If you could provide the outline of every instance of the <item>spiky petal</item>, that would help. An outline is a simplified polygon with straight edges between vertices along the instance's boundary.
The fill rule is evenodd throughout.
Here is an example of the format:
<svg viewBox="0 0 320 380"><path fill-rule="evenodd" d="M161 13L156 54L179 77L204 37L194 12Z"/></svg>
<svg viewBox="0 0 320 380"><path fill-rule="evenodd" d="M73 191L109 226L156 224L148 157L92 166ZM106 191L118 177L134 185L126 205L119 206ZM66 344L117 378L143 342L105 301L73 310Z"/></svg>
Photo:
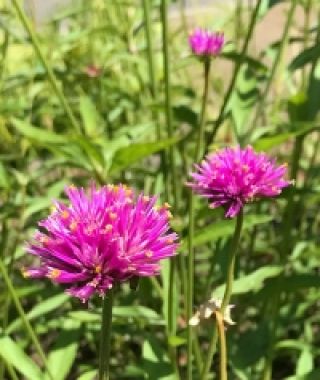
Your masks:
<svg viewBox="0 0 320 380"><path fill-rule="evenodd" d="M187 184L197 193L209 199L211 209L221 206L225 208L226 212L225 216L231 218L237 215L243 206L254 199L264 197L274 197L280 194L283 188L288 186L292 183L284 178L287 171L287 164L277 166L274 160L269 157L264 153L256 153L250 145L244 149L238 147L234 148L226 148L207 156L199 165L195 165L197 171L190 174L194 181Z"/></svg>
<svg viewBox="0 0 320 380"><path fill-rule="evenodd" d="M27 251L40 258L40 266L23 270L23 274L27 277L41 278L46 277L57 283L69 285L68 293L79 298L85 303L95 292L102 296L116 283L125 281L133 277L157 275L160 269L159 261L175 254L177 247L177 235L169 231L169 219L171 215L166 204L160 207L155 205L157 197L149 197L142 194L135 196L133 190L123 185L116 186L110 185L97 189L93 184L88 191L71 186L66 189L66 193L69 199L69 205L55 201L53 213L38 224L44 232L37 231L32 242L28 244Z"/></svg>
<svg viewBox="0 0 320 380"><path fill-rule="evenodd" d="M224 45L225 41L223 33L216 32L212 32L205 29L197 28L189 35L189 44L193 53L198 56L216 56L221 52Z"/></svg>

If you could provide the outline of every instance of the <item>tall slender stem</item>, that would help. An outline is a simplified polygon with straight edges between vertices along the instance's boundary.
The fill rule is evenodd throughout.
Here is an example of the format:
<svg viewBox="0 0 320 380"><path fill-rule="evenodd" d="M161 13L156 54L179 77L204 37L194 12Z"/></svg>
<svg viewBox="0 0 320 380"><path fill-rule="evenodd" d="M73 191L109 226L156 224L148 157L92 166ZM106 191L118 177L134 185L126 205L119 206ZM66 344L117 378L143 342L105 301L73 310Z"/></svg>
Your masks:
<svg viewBox="0 0 320 380"><path fill-rule="evenodd" d="M103 301L102 313L101 330L100 341L99 364L99 371L98 380L109 380L110 376L110 368L109 364L110 360L110 347L111 337L112 315L113 300L114 294L114 289L110 289Z"/></svg>
<svg viewBox="0 0 320 380"><path fill-rule="evenodd" d="M276 56L274 60L272 65L270 74L266 85L261 95L261 100L256 109L255 115L251 124L250 133L252 129L256 127L256 124L263 111L265 104L267 98L277 72L282 63L282 59L288 40L290 27L292 23L295 10L299 0L292 0L286 23L281 38L281 42Z"/></svg>
<svg viewBox="0 0 320 380"><path fill-rule="evenodd" d="M20 301L9 276L6 268L1 258L0 260L0 271L4 280L17 311L28 334L35 347L35 348L43 363L51 380L54 380L49 368L46 356L36 335L24 311Z"/></svg>
<svg viewBox="0 0 320 380"><path fill-rule="evenodd" d="M228 379L227 370L227 346L226 342L225 331L223 315L220 311L216 311L215 316L216 316L217 326L220 343L220 380L226 380Z"/></svg>
<svg viewBox="0 0 320 380"><path fill-rule="evenodd" d="M240 56L235 66L234 72L225 96L217 119L214 124L214 127L207 141L208 146L214 139L216 135L219 128L223 122L225 117L225 113L234 88L235 87L240 70L248 49L249 43L253 34L254 29L258 18L259 13L263 0L258 0L252 15L248 31L241 51Z"/></svg>
<svg viewBox="0 0 320 380"><path fill-rule="evenodd" d="M194 251L193 242L195 226L195 213L194 196L192 191L190 191L189 206L189 225L188 248L188 266L187 301L187 320L189 321L193 313L194 281ZM202 156L203 152L204 129L205 125L207 103L208 101L209 78L211 62L209 58L206 58L204 62L204 86L201 111L199 121L198 133L194 158L195 162L199 161ZM187 332L187 349L188 361L187 376L188 380L192 380L192 360L193 332L192 327L188 323Z"/></svg>
<svg viewBox="0 0 320 380"><path fill-rule="evenodd" d="M20 4L19 0L11 0L16 11L31 40L34 49L45 69L50 83L54 91L72 126L76 132L80 133L81 129L79 123L77 122L75 117L57 81L52 69L44 54L42 50L38 39L33 29Z"/></svg>
<svg viewBox="0 0 320 380"><path fill-rule="evenodd" d="M240 239L243 222L243 211L241 210L237 217L235 229L231 243L229 253L228 268L227 272L226 285L221 307L221 312L224 316L224 312L229 303L232 292L232 288L234 279L234 271L236 255ZM217 328L215 328L213 332L207 356L204 364L203 369L201 376L201 380L206 380L209 372L214 353L215 353L218 336Z"/></svg>
<svg viewBox="0 0 320 380"><path fill-rule="evenodd" d="M170 64L169 41L168 14L168 0L161 0L161 7L162 36L163 44L163 58L164 76L165 98L165 112L167 128L167 135L169 138L173 137L174 133L172 113L171 96ZM175 278L176 264L177 257L170 261L169 275L168 300L168 335L175 335L174 309L174 291L176 284L176 282L172 280ZM169 164L171 185L173 197L173 207L174 211L178 211L178 185L177 180L178 180L175 156L175 148L171 145L168 153L169 159ZM169 352L176 377L179 378L179 372L176 357L176 351L174 347L169 347Z"/></svg>
<svg viewBox="0 0 320 380"><path fill-rule="evenodd" d="M161 3L162 36L163 42L163 64L164 68L165 102L165 112L167 128L167 134L169 138L173 137L174 133L172 113L171 98L171 91L170 68L169 39L168 20L168 0L162 0ZM175 209L179 208L178 207L178 195L177 180L178 180L176 167L174 146L170 146L169 151L170 170L173 196L173 201Z"/></svg>

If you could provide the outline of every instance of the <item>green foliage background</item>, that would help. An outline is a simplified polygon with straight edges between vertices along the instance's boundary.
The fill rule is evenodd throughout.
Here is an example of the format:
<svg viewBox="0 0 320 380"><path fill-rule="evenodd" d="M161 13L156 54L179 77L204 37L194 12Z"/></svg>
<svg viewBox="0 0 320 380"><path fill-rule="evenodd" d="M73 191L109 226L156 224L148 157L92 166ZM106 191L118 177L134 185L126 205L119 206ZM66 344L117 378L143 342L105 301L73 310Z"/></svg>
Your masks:
<svg viewBox="0 0 320 380"><path fill-rule="evenodd" d="M67 379L92 380L96 374L100 325L101 299L95 299L84 305L64 294L62 288L45 281L31 281L22 277L20 269L32 260L25 255L24 242L32 235L38 220L46 216L53 199L63 198L63 188L70 183L85 186L93 179L100 184L122 182L176 204L172 226L181 236L180 256L184 262L187 255L188 213L188 191L184 184L192 167L203 83L201 63L190 54L184 22L189 22L178 2L171 4L168 39L162 40L161 1L150 1L151 17L148 25L142 2L135 0L84 1L56 14L38 29L29 18L32 34L28 33L12 2L1 0L0 9L0 253L1 260L0 289L0 379L49 379L60 380ZM316 0L262 1L254 23L255 2L238 0L218 17L208 13L200 21L209 28L224 30L229 43L221 56L214 60L210 80L208 114L206 126L206 146L209 151L228 145L251 144L256 149L275 155L279 162L289 162L289 176L297 183L275 200L260 201L247 206L237 265L232 303L236 305L232 313L237 325L227 328L229 379L251 380L260 379L315 380L320 379L319 290L319 213L320 197L319 166L320 3ZM111 379L176 379L170 357L170 347L176 350L181 379L186 379L186 324L183 273L180 266L171 280L169 263L165 263L158 279L142 279L135 293L125 286L117 296L114 310L111 358ZM196 199L196 220L195 307L204 302L212 295L221 296L226 272L226 253L235 222L223 219L223 210L209 210L204 200ZM279 38L262 51L252 48L257 27L279 7L284 11ZM207 323L197 329L201 354L205 357L213 324ZM174 282L174 333L168 333L168 289L170 280ZM168 105L163 57L164 45L169 48L170 94L171 101ZM211 378L217 378L218 366L216 357L211 366ZM149 51L146 34L150 27L153 46ZM46 357L46 367L37 346L40 341ZM168 111L172 120L172 130L168 129ZM194 379L200 378L195 364ZM272 374L267 372L268 364L272 363Z"/></svg>

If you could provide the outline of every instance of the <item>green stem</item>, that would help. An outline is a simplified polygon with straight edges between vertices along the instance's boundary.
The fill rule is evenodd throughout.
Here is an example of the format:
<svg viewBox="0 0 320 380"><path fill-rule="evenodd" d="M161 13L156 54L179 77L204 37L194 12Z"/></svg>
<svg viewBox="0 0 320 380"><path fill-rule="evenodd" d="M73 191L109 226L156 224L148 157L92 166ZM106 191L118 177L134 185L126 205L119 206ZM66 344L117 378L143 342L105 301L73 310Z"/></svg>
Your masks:
<svg viewBox="0 0 320 380"><path fill-rule="evenodd" d="M152 26L151 28L150 0L142 0L143 4L144 12L145 28L147 43L148 66L149 71L150 87L152 97L155 98L156 94L156 82L155 69L153 51Z"/></svg>
<svg viewBox="0 0 320 380"><path fill-rule="evenodd" d="M98 380L109 380L110 376L109 361L110 363L110 347L111 337L112 315L113 300L114 294L114 290L112 289L108 291L108 292L103 301L102 313L101 330L100 341L99 364L99 371Z"/></svg>
<svg viewBox="0 0 320 380"><path fill-rule="evenodd" d="M281 42L276 56L274 60L268 80L265 88L261 95L261 100L256 109L255 115L252 122L250 130L247 134L250 134L252 129L256 127L256 124L259 118L263 113L263 112L267 98L275 77L278 69L281 65L283 54L288 42L289 32L291 24L292 23L295 10L299 0L292 0L286 23L284 29L283 33L281 37Z"/></svg>
<svg viewBox="0 0 320 380"><path fill-rule="evenodd" d="M42 361L46 369L51 380L54 380L49 368L47 360L45 354L37 337L24 311L17 294L11 281L5 266L2 260L0 258L0 271L2 274L5 283L7 287L13 302L29 336L34 345L36 350Z"/></svg>
<svg viewBox="0 0 320 380"><path fill-rule="evenodd" d="M173 138L174 134L173 121L172 117L171 94L170 65L169 42L168 13L168 0L161 0L161 16L162 30L163 52L164 81L165 91L165 112L167 128L167 134L168 138ZM174 291L176 284L174 280L176 269L176 262L177 258L175 258L170 261L169 276L170 280L168 290L168 335L175 335L174 308L173 301L174 303ZM168 154L169 158L169 164L171 184L173 196L173 207L174 211L178 211L178 183L177 168L175 158L175 151L173 146L170 146ZM175 372L176 378L180 378L176 357L176 349L173 347L169 347L169 352L172 364Z"/></svg>
<svg viewBox="0 0 320 380"><path fill-rule="evenodd" d="M216 314L217 328L219 337L220 345L220 380L226 380L228 379L227 370L227 347L225 334L225 330L223 316L220 311L216 311L215 316Z"/></svg>
<svg viewBox="0 0 320 380"><path fill-rule="evenodd" d="M7 363L6 362L6 366L8 373L9 374L11 379L14 380L19 380L19 379L13 367Z"/></svg>
<svg viewBox="0 0 320 380"><path fill-rule="evenodd" d="M163 61L164 71L165 93L165 112L167 128L167 134L168 138L172 138L174 134L172 115L171 98L170 64L169 45L168 17L168 0L162 0L161 3L162 36L163 42ZM173 199L174 209L177 210L178 208L178 192L177 183L178 179L175 160L174 147L170 145L169 151L169 155L171 178L173 195Z"/></svg>
<svg viewBox="0 0 320 380"><path fill-rule="evenodd" d="M234 271L236 255L240 239L243 222L243 211L241 210L237 217L235 229L233 237L231 243L229 253L229 257L227 274L226 285L221 307L221 312L224 316L224 312L229 303L232 292L232 289L234 277ZM218 332L216 327L213 332L207 356L204 364L203 369L201 376L201 380L206 380L209 372L213 357L216 350L216 346L218 337Z"/></svg>
<svg viewBox="0 0 320 380"><path fill-rule="evenodd" d="M209 137L207 141L207 145L212 143L216 135L219 128L223 122L225 117L225 113L227 109L228 105L230 99L237 81L238 76L243 62L247 53L248 48L258 17L261 5L263 4L263 0L258 0L252 14L250 23L248 31L241 51L240 56L236 63L232 78L223 101L219 114L216 121L215 121L213 130Z"/></svg>
<svg viewBox="0 0 320 380"><path fill-rule="evenodd" d="M19 0L12 0L13 5L17 12L18 16L26 30L30 38L35 51L44 67L47 73L48 78L51 85L54 91L72 126L76 132L81 133L81 129L61 89L57 81L52 69L49 64L42 50L38 39L33 29L20 4Z"/></svg>
<svg viewBox="0 0 320 380"><path fill-rule="evenodd" d="M193 311L194 283L194 249L193 244L195 225L195 199L192 191L190 191L189 206L189 224L188 247L188 267L187 298L187 322L191 319ZM194 158L194 162L198 162L201 158L203 154L203 150L204 130L206 118L206 111L208 99L210 66L211 61L207 58L204 62L204 86L201 111L199 121L198 133ZM193 343L193 331L192 326L188 324L187 331L187 355L188 359L187 364L187 376L188 380L192 380L192 362L193 357L192 353Z"/></svg>

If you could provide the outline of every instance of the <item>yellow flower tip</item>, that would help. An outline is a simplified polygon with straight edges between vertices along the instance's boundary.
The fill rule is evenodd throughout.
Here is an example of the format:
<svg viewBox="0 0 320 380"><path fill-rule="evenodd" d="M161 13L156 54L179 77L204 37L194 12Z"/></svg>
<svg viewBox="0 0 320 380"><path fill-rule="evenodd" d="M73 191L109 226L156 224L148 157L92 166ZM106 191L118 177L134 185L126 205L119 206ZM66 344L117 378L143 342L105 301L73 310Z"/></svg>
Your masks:
<svg viewBox="0 0 320 380"><path fill-rule="evenodd" d="M99 274L100 272L101 274L102 269L101 265L97 265L95 268L95 273Z"/></svg>
<svg viewBox="0 0 320 380"><path fill-rule="evenodd" d="M55 205L51 205L50 208L50 210L51 214L55 213L57 209Z"/></svg>
<svg viewBox="0 0 320 380"><path fill-rule="evenodd" d="M55 269L50 270L48 274L48 277L51 279L55 279L59 277L61 273L62 272L58 269L54 268Z"/></svg>
<svg viewBox="0 0 320 380"><path fill-rule="evenodd" d="M173 217L172 213L169 211L167 211L167 217L168 219L172 219Z"/></svg>
<svg viewBox="0 0 320 380"><path fill-rule="evenodd" d="M43 234L40 238L40 242L43 244L45 244L49 242L49 240L48 236L44 235Z"/></svg>
<svg viewBox="0 0 320 380"><path fill-rule="evenodd" d="M244 172L248 172L249 170L249 166L245 164L243 166L242 164L242 169Z"/></svg>
<svg viewBox="0 0 320 380"><path fill-rule="evenodd" d="M115 185L109 184L108 183L107 188L109 191L113 190L114 186Z"/></svg>
<svg viewBox="0 0 320 380"><path fill-rule="evenodd" d="M127 197L126 196L125 200L127 204L132 204L133 202L133 200L131 198Z"/></svg>
<svg viewBox="0 0 320 380"><path fill-rule="evenodd" d="M142 196L144 197L142 198L145 203L149 202L150 201L150 197L145 195L146 196Z"/></svg>
<svg viewBox="0 0 320 380"><path fill-rule="evenodd" d="M154 211L158 212L161 208L161 207L157 205L156 204L153 208Z"/></svg>
<svg viewBox="0 0 320 380"><path fill-rule="evenodd" d="M78 223L76 221L72 221L69 226L69 227L71 231L75 231L77 229Z"/></svg>
<svg viewBox="0 0 320 380"><path fill-rule="evenodd" d="M99 282L97 279L93 279L89 284L91 286L95 288L98 286Z"/></svg>
<svg viewBox="0 0 320 380"><path fill-rule="evenodd" d="M174 240L170 238L166 240L166 243L169 244L173 244L174 242Z"/></svg>
<svg viewBox="0 0 320 380"><path fill-rule="evenodd" d="M153 252L151 250L147 250L145 253L145 256L149 258L151 258L153 256Z"/></svg>
<svg viewBox="0 0 320 380"><path fill-rule="evenodd" d="M116 185L113 187L113 191L116 193L119 191L120 187L121 186Z"/></svg>
<svg viewBox="0 0 320 380"><path fill-rule="evenodd" d="M163 206L165 209L170 209L171 207L172 206L168 203L166 201Z"/></svg>
<svg viewBox="0 0 320 380"><path fill-rule="evenodd" d="M28 270L24 268L22 268L21 271L23 277L26 278L30 278L30 274Z"/></svg>
<svg viewBox="0 0 320 380"><path fill-rule="evenodd" d="M111 231L113 228L114 227L110 224L107 224L104 229L103 232L107 233Z"/></svg>
<svg viewBox="0 0 320 380"><path fill-rule="evenodd" d="M110 211L109 216L111 220L115 220L117 218L117 214L113 212L111 212Z"/></svg>
<svg viewBox="0 0 320 380"><path fill-rule="evenodd" d="M60 215L61 215L62 219L68 219L70 215L71 214L67 211L69 210L63 210Z"/></svg>

